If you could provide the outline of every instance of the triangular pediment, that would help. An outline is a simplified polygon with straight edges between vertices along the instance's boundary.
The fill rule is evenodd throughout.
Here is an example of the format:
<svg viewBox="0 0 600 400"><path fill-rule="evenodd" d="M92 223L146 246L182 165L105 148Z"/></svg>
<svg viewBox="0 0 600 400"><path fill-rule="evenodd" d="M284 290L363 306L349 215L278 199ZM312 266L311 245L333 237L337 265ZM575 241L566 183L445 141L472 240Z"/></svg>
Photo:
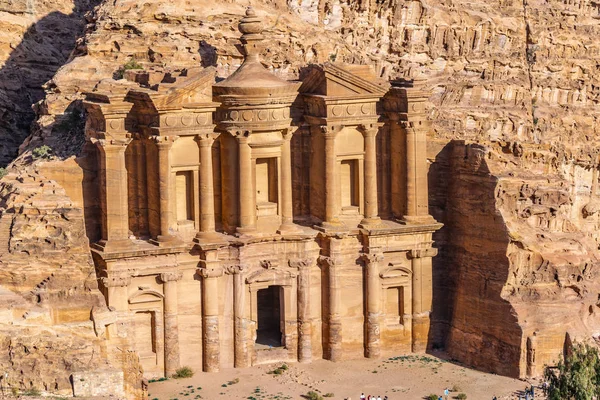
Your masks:
<svg viewBox="0 0 600 400"><path fill-rule="evenodd" d="M387 91L389 87L388 83L377 79L376 74L369 66L339 65L329 63L322 65L317 65L309 66L303 73L301 77L303 82L300 89L301 93L333 97L370 96L383 96Z"/></svg>

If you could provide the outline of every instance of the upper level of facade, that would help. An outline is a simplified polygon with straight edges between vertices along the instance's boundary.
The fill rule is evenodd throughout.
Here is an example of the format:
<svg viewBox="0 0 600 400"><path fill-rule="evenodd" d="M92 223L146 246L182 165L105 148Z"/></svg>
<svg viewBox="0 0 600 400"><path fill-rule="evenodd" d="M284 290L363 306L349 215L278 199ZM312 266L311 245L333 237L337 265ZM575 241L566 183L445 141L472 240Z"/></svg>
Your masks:
<svg viewBox="0 0 600 400"><path fill-rule="evenodd" d="M100 183L98 193L101 225L90 234L96 250L107 254L128 252L148 246L186 248L193 243L208 244L240 239L282 235L296 237L357 232L384 232L395 230L431 229L435 222L429 215L427 205L426 133L431 129L424 110L428 95L416 81L381 81L371 66L339 64L309 65L301 70L299 80L289 81L276 76L264 67L259 58L263 37L261 21L250 7L239 25L244 61L237 71L226 79L216 82L214 68L193 68L164 71L126 71L126 79L102 81L93 92L87 94L85 105L88 113L86 136L95 146Z"/></svg>

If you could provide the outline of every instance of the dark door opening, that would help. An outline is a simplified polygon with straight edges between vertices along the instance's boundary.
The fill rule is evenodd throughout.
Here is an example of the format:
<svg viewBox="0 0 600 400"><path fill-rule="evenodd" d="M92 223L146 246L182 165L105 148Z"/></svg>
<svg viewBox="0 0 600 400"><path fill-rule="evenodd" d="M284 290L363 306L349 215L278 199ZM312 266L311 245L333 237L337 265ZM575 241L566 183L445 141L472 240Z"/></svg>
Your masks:
<svg viewBox="0 0 600 400"><path fill-rule="evenodd" d="M283 298L281 294L282 288L278 286L271 286L265 289L258 290L257 295L257 316L258 322L256 344L271 347L278 347L282 346L281 317L281 302Z"/></svg>

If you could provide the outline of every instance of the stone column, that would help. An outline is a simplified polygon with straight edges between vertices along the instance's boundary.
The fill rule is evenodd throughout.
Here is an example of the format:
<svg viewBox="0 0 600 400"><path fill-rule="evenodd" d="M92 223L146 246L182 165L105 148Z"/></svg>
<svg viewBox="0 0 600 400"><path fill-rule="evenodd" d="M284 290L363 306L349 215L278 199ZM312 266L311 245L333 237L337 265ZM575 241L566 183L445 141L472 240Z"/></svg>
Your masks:
<svg viewBox="0 0 600 400"><path fill-rule="evenodd" d="M100 162L100 171L102 178L102 186L101 204L103 213L102 230L102 243L99 244L106 249L112 248L119 249L131 245L129 238L128 197L128 180L125 159L125 151L132 139L110 140L99 139L101 140L94 140L101 153Z"/></svg>
<svg viewBox="0 0 600 400"><path fill-rule="evenodd" d="M389 117L390 141L390 153L397 156L391 156L390 163L391 187L391 206L393 215L397 219L401 219L406 213L405 209L406 207L406 161L405 157L399 157L396 155L402 155L406 153L405 147L406 143L404 132L400 127L398 113L390 112Z"/></svg>
<svg viewBox="0 0 600 400"><path fill-rule="evenodd" d="M102 283L107 289L108 294L107 298L108 306L113 307L116 311L123 312L129 311L128 300L128 286L131 282L131 277L123 275L112 275L110 276L101 278Z"/></svg>
<svg viewBox="0 0 600 400"><path fill-rule="evenodd" d="M425 217L429 217L428 206L427 167L426 142L426 132L412 122L403 121L402 125L406 133L406 163L407 179L406 184L407 190L406 209L406 213L405 217L408 221Z"/></svg>
<svg viewBox="0 0 600 400"><path fill-rule="evenodd" d="M239 210L240 214L239 218L240 222L237 231L242 234L249 233L256 230L256 206L254 198L254 183L251 153L251 149L249 145L248 132L237 133L237 138L239 146L238 159L239 157Z"/></svg>
<svg viewBox="0 0 600 400"><path fill-rule="evenodd" d="M178 326L178 297L177 282L182 276L182 272L168 272L160 274L160 278L163 283L164 295L164 347L165 373L167 377L175 374L180 365Z"/></svg>
<svg viewBox="0 0 600 400"><path fill-rule="evenodd" d="M158 166L160 202L160 234L157 239L160 244L171 242L176 240L170 232L170 227L173 223L172 200L171 196L172 192L171 187L171 159L170 152L173 142L179 137L173 136L155 136L154 139L157 145L158 151Z"/></svg>
<svg viewBox="0 0 600 400"><path fill-rule="evenodd" d="M218 136L218 133L209 133L196 136L200 149L200 190L198 194L201 199L200 206L201 204L200 228L197 237L200 238L215 233L215 213L214 194L213 171L212 146L215 140Z"/></svg>
<svg viewBox="0 0 600 400"><path fill-rule="evenodd" d="M244 268L240 265L235 265L228 269L230 273L233 274L234 294L234 368L244 368L250 366L250 361L248 349L248 344L247 333L248 329L247 325L247 321L245 317L245 312L246 300L245 302L246 288L243 273Z"/></svg>
<svg viewBox="0 0 600 400"><path fill-rule="evenodd" d="M378 215L377 171L376 138L379 128L375 125L362 125L361 128L364 138L365 151L364 160L364 200L365 198L364 219L360 222L363 227L374 226L378 225L381 221Z"/></svg>
<svg viewBox="0 0 600 400"><path fill-rule="evenodd" d="M437 253L437 249L432 248L417 250L410 250L409 255L412 266L412 351L416 353L426 352L428 339L430 323L430 316L432 305L432 259Z"/></svg>
<svg viewBox="0 0 600 400"><path fill-rule="evenodd" d="M204 372L218 372L220 367L220 348L219 325L219 302L218 279L223 275L223 271L216 260L209 262L204 262L205 267L198 270L198 274L202 276L203 297L203 332Z"/></svg>
<svg viewBox="0 0 600 400"><path fill-rule="evenodd" d="M320 129L325 141L325 178L324 182L325 200L325 220L322 224L325 229L341 229L345 228L345 224L339 220L339 213L341 208L340 201L340 191L339 184L336 178L337 170L337 157L335 149L335 139L337 134L341 129L341 127L321 126Z"/></svg>
<svg viewBox="0 0 600 400"><path fill-rule="evenodd" d="M332 257L321 256L320 260L323 266L327 268L328 286L329 293L328 304L329 305L328 316L329 336L327 342L327 349L328 353L326 358L332 361L339 361L342 357L342 339L341 304L341 286L339 280L339 268L341 263Z"/></svg>
<svg viewBox="0 0 600 400"><path fill-rule="evenodd" d="M292 187L292 175L291 142L293 135L293 131L289 129L283 133L283 141L281 149L281 197L282 222L278 232L280 233L293 232L297 232L298 228L293 224L293 210Z"/></svg>
<svg viewBox="0 0 600 400"><path fill-rule="evenodd" d="M365 321L366 325L366 336L365 357L370 358L379 358L381 354L380 347L380 320L382 312L381 307L381 294L382 290L379 273L380 273L379 263L383 260L383 254L379 253L371 253L362 255L366 264L366 293L367 313Z"/></svg>
<svg viewBox="0 0 600 400"><path fill-rule="evenodd" d="M299 270L297 290L298 303L297 307L298 319L298 362L307 363L312 360L312 325L310 311L310 268L313 262L311 259L296 259L288 261L290 266Z"/></svg>

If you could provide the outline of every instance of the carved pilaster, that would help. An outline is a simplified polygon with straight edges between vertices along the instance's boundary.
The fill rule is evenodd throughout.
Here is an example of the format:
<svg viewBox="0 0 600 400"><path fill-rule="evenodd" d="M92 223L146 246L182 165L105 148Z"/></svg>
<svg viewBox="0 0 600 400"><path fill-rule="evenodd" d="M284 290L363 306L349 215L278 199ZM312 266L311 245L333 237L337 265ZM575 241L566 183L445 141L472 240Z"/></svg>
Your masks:
<svg viewBox="0 0 600 400"><path fill-rule="evenodd" d="M220 344L219 321L219 303L218 278L223 276L223 268L219 266L215 267L201 268L196 271L202 277L203 297L203 322L204 372L218 372L220 367Z"/></svg>
<svg viewBox="0 0 600 400"><path fill-rule="evenodd" d="M178 324L178 294L177 283L182 277L182 272L176 271L160 273L160 279L163 283L164 295L164 323L165 327L164 331L165 371L167 376L174 374L180 365L179 345Z"/></svg>
<svg viewBox="0 0 600 400"><path fill-rule="evenodd" d="M288 260L291 267L299 270L298 281L298 290L297 294L298 302L298 362L310 362L312 359L312 345L311 341L312 335L312 319L310 313L310 269L314 264L316 260L309 258L298 258Z"/></svg>
<svg viewBox="0 0 600 400"><path fill-rule="evenodd" d="M334 362L342 359L342 333L341 310L341 284L338 270L341 265L341 261L333 257L325 256L320 256L319 261L327 270L329 296L328 301L329 311L327 317L328 329L327 352L327 358Z"/></svg>
<svg viewBox="0 0 600 400"><path fill-rule="evenodd" d="M433 248L427 248L423 249L416 249L409 251L407 255L411 259L412 277L412 348L413 352L424 352L426 349L428 338L430 323L430 316L432 305L432 257L437 254L437 249Z"/></svg>
<svg viewBox="0 0 600 400"><path fill-rule="evenodd" d="M199 193L200 197L200 224L198 238L205 237L215 232L215 215L214 192L213 171L212 148L214 142L218 137L220 133L204 133L195 136L200 149L200 189Z"/></svg>
<svg viewBox="0 0 600 400"><path fill-rule="evenodd" d="M380 321L382 313L381 306L381 284L379 272L380 268L380 264L384 258L383 252L371 252L362 255L366 269L366 292L365 297L367 301L367 314L365 319L366 327L366 333L365 356L368 358L376 358L380 357Z"/></svg>
<svg viewBox="0 0 600 400"><path fill-rule="evenodd" d="M180 137L176 136L153 136L152 138L156 144L158 151L158 170L160 201L160 234L157 239L159 245L175 244L176 238L172 235L170 230L174 223L173 206L172 202L174 199L172 195L173 187L171 180L171 150L173 143Z"/></svg>

